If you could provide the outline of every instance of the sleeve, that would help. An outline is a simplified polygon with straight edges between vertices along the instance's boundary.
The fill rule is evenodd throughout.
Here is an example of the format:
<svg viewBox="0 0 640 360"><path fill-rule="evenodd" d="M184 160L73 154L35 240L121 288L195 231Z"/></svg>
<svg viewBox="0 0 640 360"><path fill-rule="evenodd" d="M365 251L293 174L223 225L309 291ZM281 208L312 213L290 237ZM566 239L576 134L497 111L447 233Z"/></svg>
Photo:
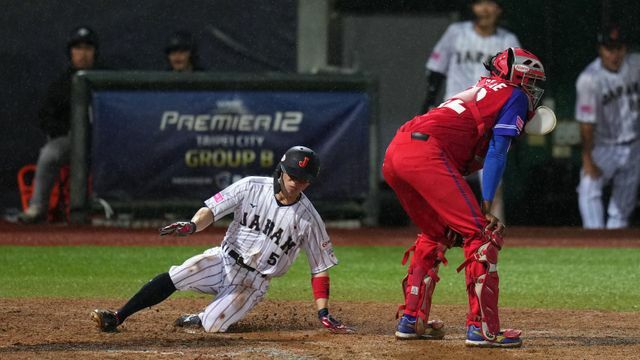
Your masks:
<svg viewBox="0 0 640 360"><path fill-rule="evenodd" d="M528 104L528 97L523 91L514 87L512 93L503 106L500 111L495 125L492 132L496 135L515 137L519 136L522 131L527 118Z"/></svg>
<svg viewBox="0 0 640 360"><path fill-rule="evenodd" d="M516 35L512 33L509 32L506 38L506 44L505 48L510 47L521 47L521 45Z"/></svg>
<svg viewBox="0 0 640 360"><path fill-rule="evenodd" d="M218 220L230 213L240 204L241 204L246 193L250 185L250 178L244 178L229 186L205 201L205 205L211 210L214 215L215 220Z"/></svg>
<svg viewBox="0 0 640 360"><path fill-rule="evenodd" d="M426 70L440 73L446 75L448 71L449 63L454 51L455 35L457 32L457 24L451 24L437 43L434 48L426 64Z"/></svg>
<svg viewBox="0 0 640 360"><path fill-rule="evenodd" d="M597 93L594 78L588 74L583 73L578 78L576 82L576 94L575 117L579 122L590 123L595 123L596 121Z"/></svg>
<svg viewBox="0 0 640 360"><path fill-rule="evenodd" d="M507 157L507 153L511 143L511 137L494 134L490 142L488 151L485 159L482 182L482 195L484 200L493 200L500 181L504 172L506 165Z"/></svg>
<svg viewBox="0 0 640 360"><path fill-rule="evenodd" d="M312 217L314 218L310 224L307 233L306 240L301 245L307 256L311 273L316 274L325 271L339 263L335 255L331 241L326 231L325 224L317 213Z"/></svg>
<svg viewBox="0 0 640 360"><path fill-rule="evenodd" d="M48 88L46 96L38 113L39 121L39 126L44 133L52 137L63 135L67 132L70 125L70 119L65 118L65 107L69 106L66 102L70 101L64 96L65 85L64 87L64 79L56 79Z"/></svg>

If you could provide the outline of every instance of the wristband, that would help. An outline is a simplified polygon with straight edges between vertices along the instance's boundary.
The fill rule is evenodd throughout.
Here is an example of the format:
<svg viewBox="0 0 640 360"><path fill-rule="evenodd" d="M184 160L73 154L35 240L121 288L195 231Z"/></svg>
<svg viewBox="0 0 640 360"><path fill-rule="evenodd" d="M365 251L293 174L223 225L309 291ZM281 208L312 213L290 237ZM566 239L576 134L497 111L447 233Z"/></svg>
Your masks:
<svg viewBox="0 0 640 360"><path fill-rule="evenodd" d="M330 278L327 276L320 276L318 277L313 277L311 278L314 299L329 299Z"/></svg>
<svg viewBox="0 0 640 360"><path fill-rule="evenodd" d="M197 226L195 222L191 221L190 220L190 225L191 227L189 233L190 235L196 232L196 230Z"/></svg>

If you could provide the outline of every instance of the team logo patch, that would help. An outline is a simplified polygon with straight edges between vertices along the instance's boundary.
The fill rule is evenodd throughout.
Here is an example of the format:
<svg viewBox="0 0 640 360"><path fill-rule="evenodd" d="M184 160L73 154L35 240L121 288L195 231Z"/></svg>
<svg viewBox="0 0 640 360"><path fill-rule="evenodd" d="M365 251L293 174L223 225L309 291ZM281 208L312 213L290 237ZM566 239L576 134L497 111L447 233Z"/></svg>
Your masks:
<svg viewBox="0 0 640 360"><path fill-rule="evenodd" d="M438 60L439 60L441 56L439 52L435 52L435 50L431 55L431 57L432 59L437 61Z"/></svg>
<svg viewBox="0 0 640 360"><path fill-rule="evenodd" d="M581 105L580 107L580 111L586 113L593 113L593 107L589 105Z"/></svg>
<svg viewBox="0 0 640 360"><path fill-rule="evenodd" d="M411 295L418 295L419 293L419 288L416 286L412 286L410 292Z"/></svg>
<svg viewBox="0 0 640 360"><path fill-rule="evenodd" d="M524 122L520 116L518 115L516 119L516 125L519 133L521 132L524 126Z"/></svg>
<svg viewBox="0 0 640 360"><path fill-rule="evenodd" d="M309 162L309 158L305 156L303 160L298 162L299 167L304 168L308 165Z"/></svg>
<svg viewBox="0 0 640 360"><path fill-rule="evenodd" d="M223 197L222 193L218 193L214 195L213 199L216 203L220 203L221 202L224 200L224 195Z"/></svg>

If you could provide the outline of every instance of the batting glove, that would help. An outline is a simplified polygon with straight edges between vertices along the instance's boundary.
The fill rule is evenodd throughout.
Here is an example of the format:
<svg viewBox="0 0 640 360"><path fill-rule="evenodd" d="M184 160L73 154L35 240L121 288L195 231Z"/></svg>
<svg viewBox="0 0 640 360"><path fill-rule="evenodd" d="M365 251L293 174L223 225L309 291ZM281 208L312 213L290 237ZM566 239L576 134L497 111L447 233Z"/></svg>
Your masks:
<svg viewBox="0 0 640 360"><path fill-rule="evenodd" d="M352 328L345 325L340 321L332 317L329 313L328 308L324 308L318 311L318 316L323 326L333 333L343 334L354 333L355 329Z"/></svg>
<svg viewBox="0 0 640 360"><path fill-rule="evenodd" d="M191 221L187 222L184 221L180 222L176 222L164 227L160 229L160 234L161 236L173 234L177 236L185 236L193 234L196 230L196 224Z"/></svg>

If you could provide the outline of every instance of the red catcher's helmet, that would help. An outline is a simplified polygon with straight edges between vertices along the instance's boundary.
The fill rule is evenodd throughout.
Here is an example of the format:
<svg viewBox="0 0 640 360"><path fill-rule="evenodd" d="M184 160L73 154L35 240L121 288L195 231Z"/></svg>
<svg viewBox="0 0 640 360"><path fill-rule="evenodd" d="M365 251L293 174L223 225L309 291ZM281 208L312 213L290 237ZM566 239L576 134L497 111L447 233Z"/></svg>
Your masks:
<svg viewBox="0 0 640 360"><path fill-rule="evenodd" d="M485 68L490 72L492 76L497 76L514 85L522 88L529 98L529 110L534 111L545 90L538 85L546 80L544 67L538 57L527 50L520 48L509 48L491 57L488 61L484 63Z"/></svg>

